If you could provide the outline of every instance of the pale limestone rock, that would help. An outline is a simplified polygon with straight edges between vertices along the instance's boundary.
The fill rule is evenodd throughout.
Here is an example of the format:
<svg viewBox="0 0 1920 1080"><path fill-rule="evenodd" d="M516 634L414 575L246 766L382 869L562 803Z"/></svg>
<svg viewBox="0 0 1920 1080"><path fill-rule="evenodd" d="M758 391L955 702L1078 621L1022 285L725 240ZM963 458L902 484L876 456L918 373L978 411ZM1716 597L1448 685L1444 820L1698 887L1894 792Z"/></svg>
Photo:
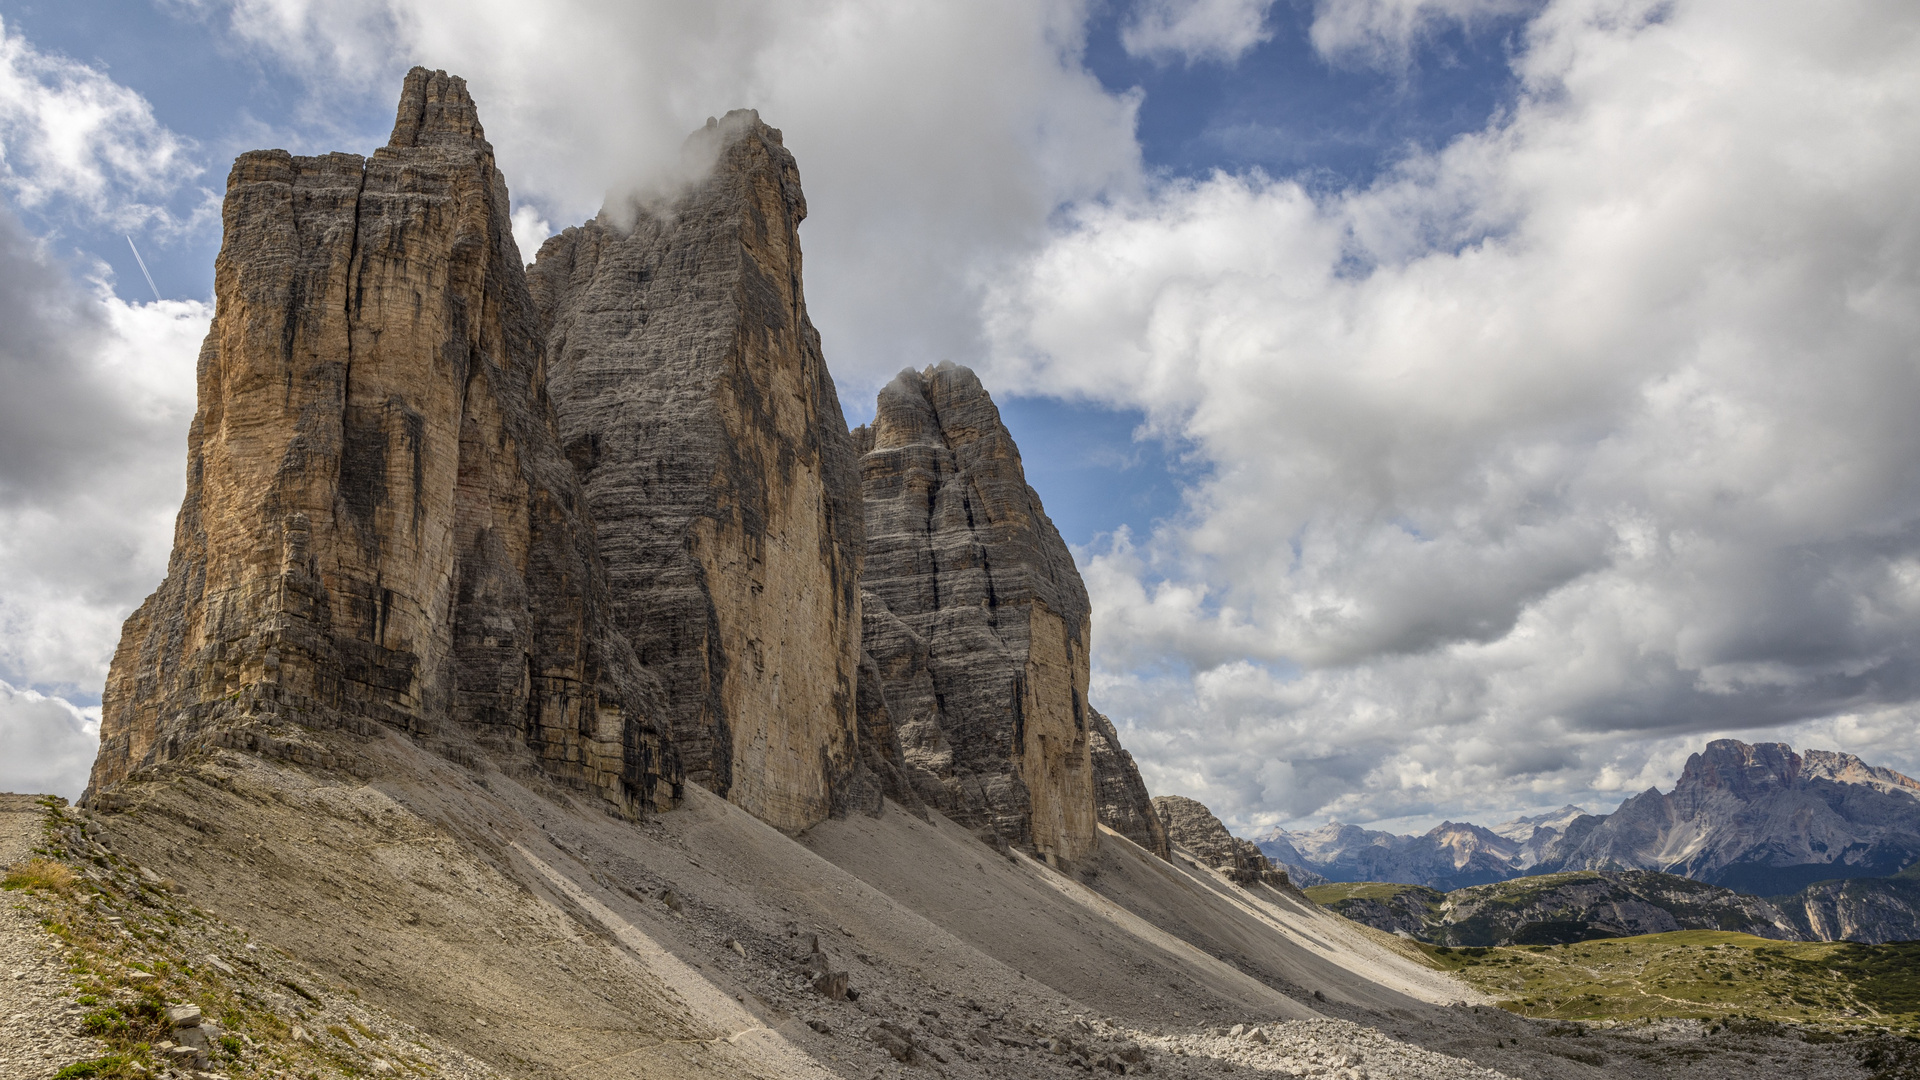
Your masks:
<svg viewBox="0 0 1920 1080"><path fill-rule="evenodd" d="M511 231L508 196L463 81L416 67L407 77L391 142L368 158L343 153L304 158L275 150L242 154L228 181L216 278L217 314L199 360L199 407L189 435L188 483L166 580L127 622L103 698L102 744L90 789L97 794L141 767L211 745L285 749L288 723L372 731L375 720L450 748L474 740L531 752L553 776L599 791L625 813L670 804L678 779L672 752L651 719L656 692L606 612L605 586L576 478L561 451L544 393L538 320Z"/></svg>

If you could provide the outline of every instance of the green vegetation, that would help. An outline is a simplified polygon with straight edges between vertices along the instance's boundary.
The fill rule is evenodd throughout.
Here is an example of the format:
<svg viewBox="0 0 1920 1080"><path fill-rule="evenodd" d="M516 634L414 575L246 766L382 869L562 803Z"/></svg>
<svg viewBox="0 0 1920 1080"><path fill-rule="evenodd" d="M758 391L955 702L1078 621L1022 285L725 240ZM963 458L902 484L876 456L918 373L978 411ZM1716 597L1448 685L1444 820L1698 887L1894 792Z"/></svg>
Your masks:
<svg viewBox="0 0 1920 1080"><path fill-rule="evenodd" d="M1353 883L1331 883L1309 887L1304 892L1314 903L1324 906L1332 906L1342 901L1355 900L1369 900L1388 901L1409 893L1431 893L1436 898L1441 895L1437 891L1417 885L1371 882Z"/></svg>
<svg viewBox="0 0 1920 1080"><path fill-rule="evenodd" d="M75 1063L64 1067L55 1074L53 1080L112 1080L123 1077L147 1076L146 1070L138 1065L134 1057L116 1054Z"/></svg>
<svg viewBox="0 0 1920 1080"><path fill-rule="evenodd" d="M1908 1030L1920 1029L1920 942L1870 946L1848 943L1790 943L1719 931L1682 931L1674 933L1584 941L1577 944L1462 948L1419 946L1434 966L1454 973L1499 1000L1503 1008L1528 1016L1573 1020L1680 1018L1862 1025Z"/></svg>
<svg viewBox="0 0 1920 1080"><path fill-rule="evenodd" d="M294 1024L258 993L260 984L272 980L258 964L240 955L215 965L182 931L205 927L211 917L175 898L172 883L134 873L135 868L98 846L85 819L66 811L64 802L48 800L44 838L35 859L9 870L4 887L24 891L43 929L69 946L67 973L77 1003L85 1009L80 1027L105 1043L106 1055L73 1063L56 1073L56 1080L151 1080L169 1069L156 1047L173 1036L165 1014L168 1003L194 1002L221 1030L211 1049L213 1071L236 1080L356 1076L366 1073L366 1061L346 1042L294 1037ZM324 1013L329 1007L314 990L286 980L283 985L302 999L290 1008L291 1020L313 1023L306 1009Z"/></svg>

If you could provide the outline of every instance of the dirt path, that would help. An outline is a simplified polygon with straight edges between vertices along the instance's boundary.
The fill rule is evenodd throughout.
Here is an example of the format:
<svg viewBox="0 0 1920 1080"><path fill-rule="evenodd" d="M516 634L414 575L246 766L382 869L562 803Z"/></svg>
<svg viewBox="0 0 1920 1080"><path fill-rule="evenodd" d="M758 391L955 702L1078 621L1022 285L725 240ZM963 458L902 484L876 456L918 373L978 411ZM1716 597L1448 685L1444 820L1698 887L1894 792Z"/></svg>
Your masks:
<svg viewBox="0 0 1920 1080"><path fill-rule="evenodd" d="M78 1023L84 1010L74 1002L59 942L41 928L20 893L0 893L0 1076L25 1080L44 1080L68 1064L102 1054L102 1043L80 1033ZM45 813L36 796L0 794L0 866L12 866L32 858L32 848L40 842Z"/></svg>

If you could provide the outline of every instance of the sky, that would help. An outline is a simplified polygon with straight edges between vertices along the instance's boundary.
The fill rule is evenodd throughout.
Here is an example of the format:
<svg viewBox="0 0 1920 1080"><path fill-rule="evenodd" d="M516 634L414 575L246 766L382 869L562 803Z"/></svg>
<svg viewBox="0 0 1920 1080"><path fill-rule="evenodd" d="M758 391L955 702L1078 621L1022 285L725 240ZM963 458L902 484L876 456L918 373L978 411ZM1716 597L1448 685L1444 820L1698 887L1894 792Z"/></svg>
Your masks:
<svg viewBox="0 0 1920 1080"><path fill-rule="evenodd" d="M1676 776L1687 755L1715 736L1839 749L1912 773L1920 764L1920 8L1905 0L970 0L960 4L890 0L466 0L0 0L0 788L78 794L93 752L100 690L122 621L165 574L229 161L247 148L366 152L385 141L402 74L416 62L466 76L510 187L521 250L671 169L684 134L731 107L756 107L796 154L808 196L806 296L851 422L871 416L873 393L899 369L951 359L974 367L1001 404L1035 487L1072 547L1094 603L1093 704L1114 718L1154 793L1198 797L1239 831L1339 820L1407 832L1449 818L1487 823L1572 802L1598 811Z"/></svg>

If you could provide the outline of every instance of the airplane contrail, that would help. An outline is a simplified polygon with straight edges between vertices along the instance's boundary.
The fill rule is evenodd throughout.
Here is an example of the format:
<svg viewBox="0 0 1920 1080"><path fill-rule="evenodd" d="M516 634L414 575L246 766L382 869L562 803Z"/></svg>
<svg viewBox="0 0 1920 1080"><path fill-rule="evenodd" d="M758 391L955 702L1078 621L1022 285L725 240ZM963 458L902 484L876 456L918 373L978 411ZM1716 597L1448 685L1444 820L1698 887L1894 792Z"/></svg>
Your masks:
<svg viewBox="0 0 1920 1080"><path fill-rule="evenodd" d="M138 264L158 302L162 299L146 265L130 235L126 235L126 238Z"/></svg>

